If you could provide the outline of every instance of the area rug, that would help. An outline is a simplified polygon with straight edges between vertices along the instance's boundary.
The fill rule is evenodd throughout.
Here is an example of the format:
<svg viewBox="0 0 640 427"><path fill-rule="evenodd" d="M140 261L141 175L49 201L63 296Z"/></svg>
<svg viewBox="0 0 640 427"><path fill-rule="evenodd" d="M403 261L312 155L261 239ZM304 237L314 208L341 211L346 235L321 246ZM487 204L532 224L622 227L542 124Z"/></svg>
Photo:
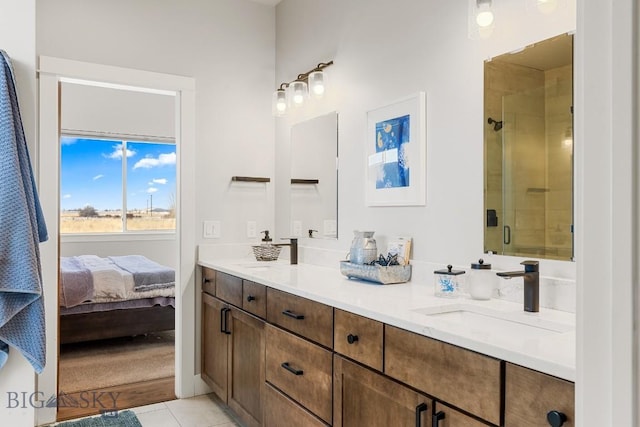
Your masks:
<svg viewBox="0 0 640 427"><path fill-rule="evenodd" d="M67 394L82 391L91 390L170 377L174 376L174 331L169 331L137 336L65 345L61 346L59 364L59 391Z"/></svg>
<svg viewBox="0 0 640 427"><path fill-rule="evenodd" d="M133 411L126 411L122 411L115 413L109 413L98 416L81 419L82 420L64 422L55 425L55 427L143 427Z"/></svg>

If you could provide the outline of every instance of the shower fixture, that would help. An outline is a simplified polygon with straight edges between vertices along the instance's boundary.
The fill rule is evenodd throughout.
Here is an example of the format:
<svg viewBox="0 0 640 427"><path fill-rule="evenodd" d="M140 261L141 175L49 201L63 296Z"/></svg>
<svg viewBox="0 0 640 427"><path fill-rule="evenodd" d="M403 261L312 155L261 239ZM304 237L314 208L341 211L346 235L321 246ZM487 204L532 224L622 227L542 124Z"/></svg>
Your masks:
<svg viewBox="0 0 640 427"><path fill-rule="evenodd" d="M488 124L493 124L494 126L493 128L496 132L501 130L503 126L503 121L497 121L490 117L488 119Z"/></svg>

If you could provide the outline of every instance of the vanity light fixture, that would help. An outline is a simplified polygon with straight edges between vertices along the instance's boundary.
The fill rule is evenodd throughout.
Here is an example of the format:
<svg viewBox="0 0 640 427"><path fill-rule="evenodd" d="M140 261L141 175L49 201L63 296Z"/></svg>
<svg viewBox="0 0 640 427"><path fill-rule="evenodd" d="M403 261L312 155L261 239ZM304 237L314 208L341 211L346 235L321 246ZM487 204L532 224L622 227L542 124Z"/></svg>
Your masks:
<svg viewBox="0 0 640 427"><path fill-rule="evenodd" d="M486 28L491 26L494 21L494 15L491 7L492 5L492 0L476 0L476 10L475 17L477 25L482 28Z"/></svg>
<svg viewBox="0 0 640 427"><path fill-rule="evenodd" d="M482 39L490 37L493 32L495 25L495 19L493 5L493 0L468 0L468 35L470 39Z"/></svg>
<svg viewBox="0 0 640 427"><path fill-rule="evenodd" d="M319 63L316 67L309 71L299 74L296 79L290 82L283 82L273 94L272 103L272 112L274 116L279 117L284 116L289 109L303 106L310 96L314 98L321 98L324 94L326 90L326 76L323 69L333 64L332 60L324 63Z"/></svg>

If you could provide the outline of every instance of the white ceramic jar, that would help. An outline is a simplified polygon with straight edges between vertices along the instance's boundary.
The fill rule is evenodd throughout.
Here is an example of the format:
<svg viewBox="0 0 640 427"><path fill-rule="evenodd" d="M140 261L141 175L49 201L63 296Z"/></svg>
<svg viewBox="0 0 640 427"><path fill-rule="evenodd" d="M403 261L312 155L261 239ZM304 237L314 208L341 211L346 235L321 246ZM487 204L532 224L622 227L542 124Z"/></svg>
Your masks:
<svg viewBox="0 0 640 427"><path fill-rule="evenodd" d="M483 259L479 259L477 263L472 263L471 266L470 273L467 278L467 289L471 298L479 300L487 300L491 298L497 281L497 277L494 271L491 270L491 264L485 263Z"/></svg>

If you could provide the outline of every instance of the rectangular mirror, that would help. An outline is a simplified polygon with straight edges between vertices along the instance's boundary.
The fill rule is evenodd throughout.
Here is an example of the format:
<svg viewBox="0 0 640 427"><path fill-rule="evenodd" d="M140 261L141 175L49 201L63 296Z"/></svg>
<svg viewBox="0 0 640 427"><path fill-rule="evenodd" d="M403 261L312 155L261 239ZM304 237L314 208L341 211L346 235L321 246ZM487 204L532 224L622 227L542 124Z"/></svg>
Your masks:
<svg viewBox="0 0 640 427"><path fill-rule="evenodd" d="M495 57L484 63L484 250L506 255L564 260L573 260L573 35L564 34L535 44L520 50Z"/></svg>
<svg viewBox="0 0 640 427"><path fill-rule="evenodd" d="M337 239L338 233L337 223L338 205L338 172L337 167L338 145L338 116L335 111L294 125L291 131L291 188L290 192L291 208L291 235L296 236Z"/></svg>

